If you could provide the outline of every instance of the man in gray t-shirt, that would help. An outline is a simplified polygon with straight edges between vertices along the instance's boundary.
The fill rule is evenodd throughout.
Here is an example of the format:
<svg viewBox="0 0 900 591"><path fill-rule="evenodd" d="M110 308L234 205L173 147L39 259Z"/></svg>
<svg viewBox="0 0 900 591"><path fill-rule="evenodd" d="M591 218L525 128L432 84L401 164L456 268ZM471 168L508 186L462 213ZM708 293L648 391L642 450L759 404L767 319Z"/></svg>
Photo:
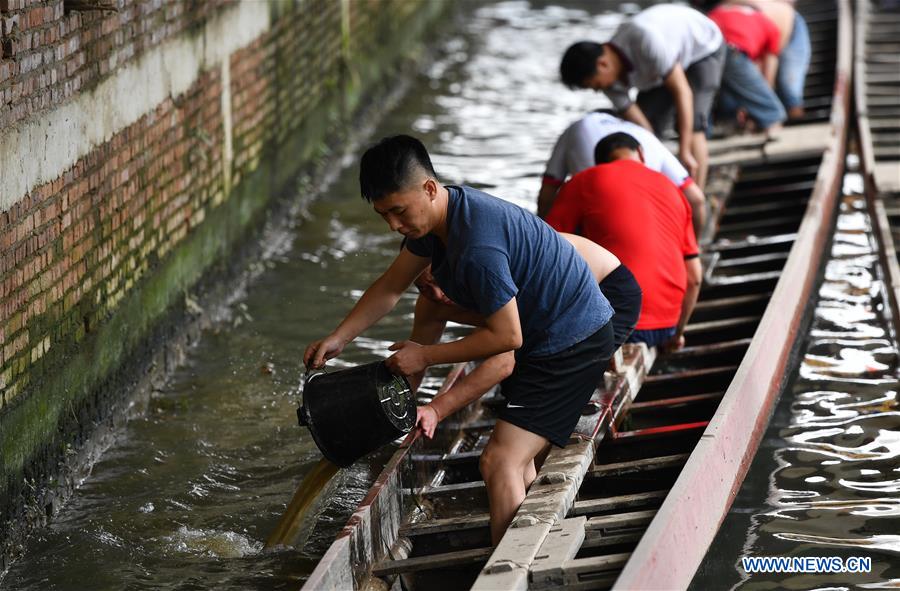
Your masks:
<svg viewBox="0 0 900 591"><path fill-rule="evenodd" d="M560 70L563 83L572 88L588 88L604 92L623 117L661 135L670 125L675 114L679 143L678 156L701 187L705 185L708 156L706 136L712 104L721 81L725 52L722 35L717 26L703 14L689 7L672 4L660 4L647 9L622 23L607 43L581 42L570 46L562 58ZM630 95L632 88L639 91L637 102L633 102Z"/></svg>

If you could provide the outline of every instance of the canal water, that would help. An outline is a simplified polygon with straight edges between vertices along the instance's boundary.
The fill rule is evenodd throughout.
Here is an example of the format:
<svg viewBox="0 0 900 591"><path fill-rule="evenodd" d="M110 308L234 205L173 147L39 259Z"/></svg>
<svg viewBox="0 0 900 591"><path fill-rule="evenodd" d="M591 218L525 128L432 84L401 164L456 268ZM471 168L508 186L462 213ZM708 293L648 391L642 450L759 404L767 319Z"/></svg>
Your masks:
<svg viewBox="0 0 900 591"><path fill-rule="evenodd" d="M214 329L205 332L185 363L151 399L145 412L130 422L50 526L30 537L24 556L0 580L0 588L35 591L56 590L297 589L366 491L388 453L343 471L332 480L295 548L262 549L300 482L321 458L306 430L297 426L295 412L302 375L301 356L307 343L328 333L396 254L400 241L359 197L355 161L305 209L291 231L271 237L267 257L253 264L257 272ZM567 91L558 81L558 59L571 41L607 37L622 17L605 9L636 10L637 6L610 2L580 3L564 8L545 2L507 2L465 6L470 12L408 94L376 129L375 136L404 132L418 134L430 148L437 171L446 182L472 184L533 210L545 161L558 134L583 112L608 105L599 94ZM333 367L351 366L387 357L390 343L407 338L415 294L409 293L390 316L349 346ZM440 382L439 373L423 384L423 393L435 392Z"/></svg>
<svg viewBox="0 0 900 591"><path fill-rule="evenodd" d="M889 328L882 272L862 189L862 177L853 170L857 159L851 155L831 251L802 355L775 411L763 441L737 497L690 588L695 589L877 589L900 588L900 418L897 343ZM871 559L871 572L819 573L745 573L742 558L765 557L826 557Z"/></svg>

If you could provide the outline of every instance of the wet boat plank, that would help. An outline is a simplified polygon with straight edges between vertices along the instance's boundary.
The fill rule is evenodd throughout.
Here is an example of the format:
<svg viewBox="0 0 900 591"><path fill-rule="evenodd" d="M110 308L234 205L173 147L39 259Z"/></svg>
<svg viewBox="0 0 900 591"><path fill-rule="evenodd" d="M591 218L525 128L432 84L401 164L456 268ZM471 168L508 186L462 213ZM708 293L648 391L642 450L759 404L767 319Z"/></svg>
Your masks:
<svg viewBox="0 0 900 591"><path fill-rule="evenodd" d="M564 519L551 529L540 548L532 564L529 588L542 588L564 584L564 563L574 558L584 542L587 519L584 516Z"/></svg>
<svg viewBox="0 0 900 591"><path fill-rule="evenodd" d="M576 591L582 589L595 589L608 587L616 578L618 572L631 556L627 553L582 558L569 561L563 565L563 584L565 589Z"/></svg>
<svg viewBox="0 0 900 591"><path fill-rule="evenodd" d="M640 506L662 500L668 492L664 490L644 493L625 495L580 501L576 501L569 513L570 516L587 515L612 510Z"/></svg>
<svg viewBox="0 0 900 591"><path fill-rule="evenodd" d="M491 547L464 550L398 560L389 560L376 564L372 569L373 576L383 577L425 570L444 568L476 563L481 561L491 554Z"/></svg>
<svg viewBox="0 0 900 591"><path fill-rule="evenodd" d="M641 511L631 512L599 517L593 517L587 520L585 527L586 531L596 532L596 535L602 535L608 532L649 524L658 511L655 510Z"/></svg>
<svg viewBox="0 0 900 591"><path fill-rule="evenodd" d="M632 404L631 411L634 413L646 410L654 410L662 408L669 408L681 405L720 399L724 394L724 392L714 392L710 393L682 396L642 402Z"/></svg>
<svg viewBox="0 0 900 591"><path fill-rule="evenodd" d="M671 360L677 360L685 358L698 357L704 357L717 353L735 349L740 349L749 346L752 339L748 338L733 340L702 345L687 346L679 350L669 353L668 358Z"/></svg>
<svg viewBox="0 0 900 591"><path fill-rule="evenodd" d="M598 549L605 550L613 548L620 548L624 546L633 546L640 539L642 532L636 529L626 533L606 534L599 530L594 530L586 531L585 538L582 549Z"/></svg>
<svg viewBox="0 0 900 591"><path fill-rule="evenodd" d="M459 517L429 520L418 523L407 524L400 528L400 536L412 537L480 528L489 526L489 513L483 513L481 514Z"/></svg>
<svg viewBox="0 0 900 591"><path fill-rule="evenodd" d="M900 162L896 161L889 161L876 163L874 170L874 175L876 183L880 190L891 193L896 193L900 192Z"/></svg>
<svg viewBox="0 0 900 591"><path fill-rule="evenodd" d="M413 462L436 462L450 465L475 461L481 456L482 450L477 449L460 452L438 454L416 453L410 455Z"/></svg>
<svg viewBox="0 0 900 591"><path fill-rule="evenodd" d="M671 436L680 433L704 430L710 421L697 421L690 423L685 423L672 426L653 427L628 431L620 431L615 434L615 439L619 442L623 442L631 439L661 437Z"/></svg>
<svg viewBox="0 0 900 591"><path fill-rule="evenodd" d="M655 457L616 463L596 465L590 472L591 476L596 477L601 477L609 475L617 475L656 470L667 468L680 466L684 464L688 458L690 454L676 454L672 455Z"/></svg>
<svg viewBox="0 0 900 591"><path fill-rule="evenodd" d="M769 139L762 135L737 136L709 141L710 165L717 166L732 164L740 164L744 165L771 161L786 157L795 157L800 154L820 154L827 144L831 129L829 123L813 123L782 128Z"/></svg>
<svg viewBox="0 0 900 591"><path fill-rule="evenodd" d="M452 495L474 491L484 490L484 482L480 480L478 481L473 481L426 487L417 492L424 496L433 496Z"/></svg>

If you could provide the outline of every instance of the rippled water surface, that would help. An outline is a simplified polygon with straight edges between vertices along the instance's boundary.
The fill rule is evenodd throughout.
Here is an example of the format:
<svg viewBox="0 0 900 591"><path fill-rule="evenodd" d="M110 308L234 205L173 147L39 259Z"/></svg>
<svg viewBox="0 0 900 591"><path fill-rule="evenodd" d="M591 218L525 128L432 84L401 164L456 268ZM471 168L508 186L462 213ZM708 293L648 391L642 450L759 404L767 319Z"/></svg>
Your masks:
<svg viewBox="0 0 900 591"><path fill-rule="evenodd" d="M26 554L0 582L3 589L296 589L363 495L378 468L379 457L339 473L317 513L318 519L298 547L263 552L263 545L299 483L320 457L307 432L296 425L297 384L301 381L300 357L305 344L329 332L397 252L399 241L359 197L353 165L307 211L291 233L271 237L271 256L258 264L259 272L216 329L205 333L186 363L152 399L146 412L127 426L118 444L108 451L51 526L30 538ZM449 39L438 58L414 84L408 97L379 125L377 135L413 131L430 146L437 171L448 182L466 182L533 209L543 165L558 134L584 111L606 105L599 95L569 92L557 80L558 58L573 39L606 37L622 17L602 10L619 2L587 4L593 13L541 3L511 2L479 7ZM407 336L414 298L411 293L391 316L348 347L337 365L359 364L384 357L390 344ZM425 391L437 389L439 376L424 385Z"/></svg>
<svg viewBox="0 0 900 591"><path fill-rule="evenodd" d="M791 383L782 398L744 484L696 579L692 588L797 589L900 588L900 408L898 404L898 351L884 314L885 303L880 265L858 174L847 174L831 253L801 360ZM752 556L871 557L871 573L791 574L745 574L739 558Z"/></svg>

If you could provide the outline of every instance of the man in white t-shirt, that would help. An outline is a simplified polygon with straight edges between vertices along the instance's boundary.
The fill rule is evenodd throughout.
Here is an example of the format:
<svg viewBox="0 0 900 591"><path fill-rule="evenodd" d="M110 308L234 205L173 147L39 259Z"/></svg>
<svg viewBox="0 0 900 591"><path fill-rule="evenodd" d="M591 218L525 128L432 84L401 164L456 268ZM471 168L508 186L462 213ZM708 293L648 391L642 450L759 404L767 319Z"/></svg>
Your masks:
<svg viewBox="0 0 900 591"><path fill-rule="evenodd" d="M705 182L708 157L706 137L713 100L720 85L725 58L725 47L722 35L717 26L703 14L689 7L672 4L659 4L646 9L621 24L608 42L602 44L588 41L579 42L569 47L562 58L560 72L563 83L571 88L587 88L604 92L623 117L661 135L669 128L675 114L679 143L678 156L702 188ZM631 101L630 89L639 90L637 101Z"/></svg>
<svg viewBox="0 0 900 591"><path fill-rule="evenodd" d="M561 185L570 177L581 171L596 165L594 154L597 143L608 135L621 132L629 134L641 144L644 162L647 167L668 177L682 192L691 204L694 229L699 237L705 217L705 195L678 160L652 132L636 124L626 121L607 111L600 110L589 113L569 126L558 139L547 163L537 204L537 214L543 218L550 209Z"/></svg>

